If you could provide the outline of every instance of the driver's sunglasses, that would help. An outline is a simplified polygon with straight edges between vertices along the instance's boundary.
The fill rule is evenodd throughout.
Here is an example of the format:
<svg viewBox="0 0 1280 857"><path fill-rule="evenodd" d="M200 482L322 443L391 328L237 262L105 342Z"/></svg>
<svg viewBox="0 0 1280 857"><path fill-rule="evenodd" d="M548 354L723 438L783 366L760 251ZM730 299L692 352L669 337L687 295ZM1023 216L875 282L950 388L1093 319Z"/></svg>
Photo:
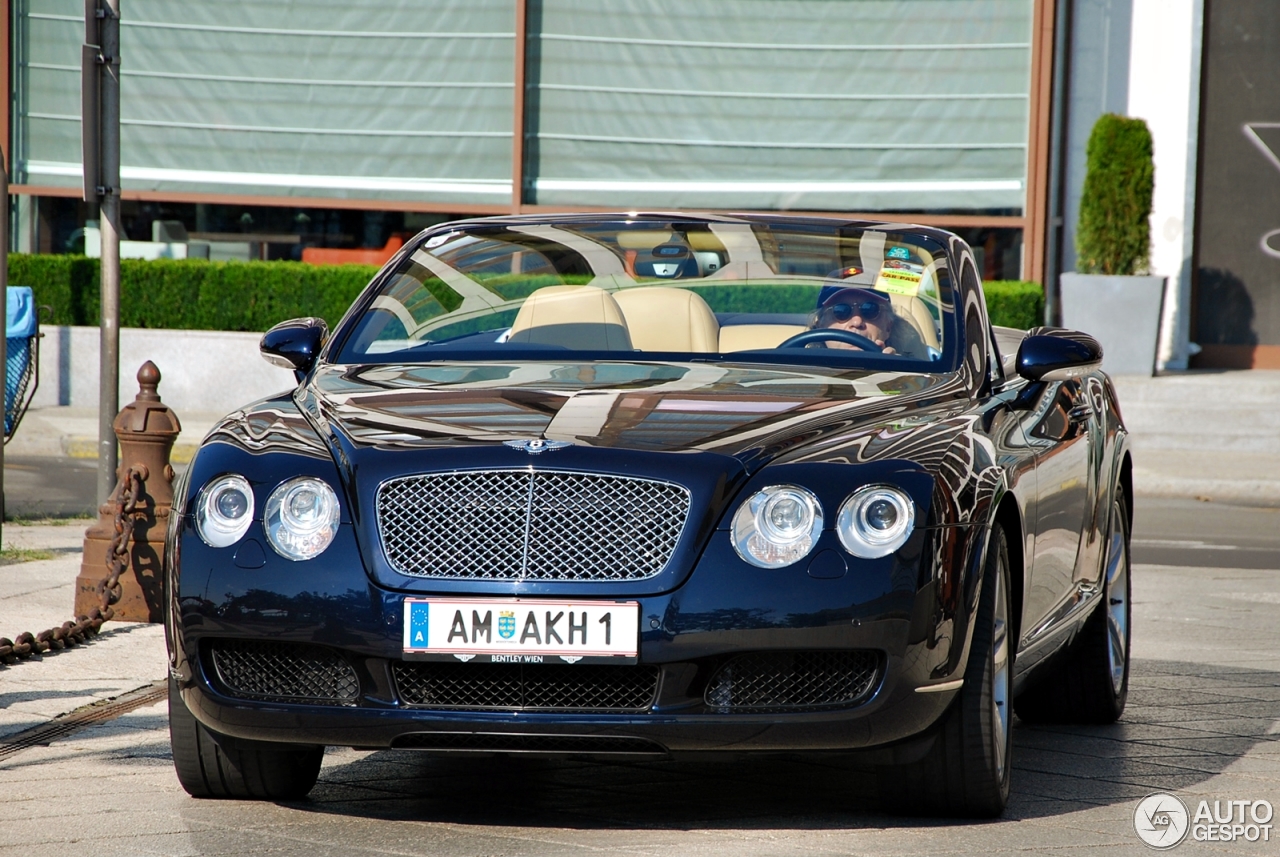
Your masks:
<svg viewBox="0 0 1280 857"><path fill-rule="evenodd" d="M838 303L828 307L834 319L841 322L847 321L855 315L859 315L865 320L873 320L879 316L883 305L879 301L869 300L859 304L853 305L845 303Z"/></svg>

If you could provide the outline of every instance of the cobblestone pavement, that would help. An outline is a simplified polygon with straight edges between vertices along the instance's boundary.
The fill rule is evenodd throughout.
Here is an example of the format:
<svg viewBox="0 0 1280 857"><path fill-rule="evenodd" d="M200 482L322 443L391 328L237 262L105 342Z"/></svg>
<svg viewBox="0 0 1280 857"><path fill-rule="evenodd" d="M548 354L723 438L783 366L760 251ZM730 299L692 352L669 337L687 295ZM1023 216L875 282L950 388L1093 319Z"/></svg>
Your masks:
<svg viewBox="0 0 1280 857"><path fill-rule="evenodd" d="M262 853L285 855L530 855L614 853L648 855L1004 854L1008 853L1149 854L1131 826L1136 802L1153 791L1172 791L1194 810L1200 799L1280 801L1280 674L1274 661L1280 639L1280 578L1275 570L1140 565L1135 568L1134 658L1129 706L1121 724L1105 727L1016 727L1012 801L1004 820L966 823L903 818L878 811L866 772L836 756L700 763L634 762L613 764L530 758L434 759L408 751L329 750L319 784L307 801L284 804L192 800L181 791L171 768L164 703L140 709L47 746L25 749L0 761L0 787L7 798L0 819L0 855L130 854L207 855ZM154 626L122 626L115 637L0 673L0 709L12 710L15 683L44 669L71 670L74 665L128 647L139 675L163 661L163 642ZM1280 843L1186 843L1176 853L1270 854L1280 851ZM127 690L118 678L73 693L100 697L108 686ZM148 673L133 688L162 677Z"/></svg>

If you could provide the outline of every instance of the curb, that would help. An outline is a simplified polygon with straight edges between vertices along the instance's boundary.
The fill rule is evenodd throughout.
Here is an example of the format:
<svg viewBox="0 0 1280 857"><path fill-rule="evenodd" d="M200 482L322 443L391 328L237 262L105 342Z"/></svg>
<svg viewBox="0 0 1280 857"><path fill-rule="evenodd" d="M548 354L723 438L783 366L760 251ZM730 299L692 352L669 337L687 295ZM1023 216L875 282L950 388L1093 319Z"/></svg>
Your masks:
<svg viewBox="0 0 1280 857"><path fill-rule="evenodd" d="M65 436L60 439L63 454L72 458L86 460L96 460L98 456L98 443L96 438L92 438L80 436ZM178 442L174 446L170 456L170 462L175 465L182 465L189 464L198 448L198 444L189 442Z"/></svg>
<svg viewBox="0 0 1280 857"><path fill-rule="evenodd" d="M1194 479L1159 474L1135 469L1134 476L1134 491L1138 497L1159 497L1193 499L1207 502L1260 507L1280 507L1280 480L1256 479L1252 480Z"/></svg>

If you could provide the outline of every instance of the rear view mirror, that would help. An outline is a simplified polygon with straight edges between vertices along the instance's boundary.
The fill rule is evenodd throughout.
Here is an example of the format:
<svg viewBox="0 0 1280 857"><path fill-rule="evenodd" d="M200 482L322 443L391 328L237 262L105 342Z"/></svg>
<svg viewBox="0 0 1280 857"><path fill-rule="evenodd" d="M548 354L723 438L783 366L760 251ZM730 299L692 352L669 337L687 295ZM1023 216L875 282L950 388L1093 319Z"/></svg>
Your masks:
<svg viewBox="0 0 1280 857"><path fill-rule="evenodd" d="M1099 343L1091 336L1076 331L1053 328L1037 328L1022 341L1017 353L1016 366L1019 375L1030 380L1047 382L1060 381L1082 376L1100 367L1104 353Z"/></svg>
<svg viewBox="0 0 1280 857"><path fill-rule="evenodd" d="M260 344L261 355L271 364L293 370L299 382L314 365L320 351L328 337L328 327L323 319L311 317L294 319L277 324L265 333Z"/></svg>

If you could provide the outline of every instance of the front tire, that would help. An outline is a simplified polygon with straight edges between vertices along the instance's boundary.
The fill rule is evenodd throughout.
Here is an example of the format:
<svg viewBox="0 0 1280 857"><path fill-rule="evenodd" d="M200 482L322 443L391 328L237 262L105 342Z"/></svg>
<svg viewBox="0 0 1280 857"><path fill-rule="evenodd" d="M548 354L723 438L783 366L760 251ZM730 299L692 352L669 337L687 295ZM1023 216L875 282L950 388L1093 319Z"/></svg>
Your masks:
<svg viewBox="0 0 1280 857"><path fill-rule="evenodd" d="M302 798L315 786L324 754L324 746L277 744L229 738L210 731L192 715L179 695L176 681L169 679L169 721L172 755L178 779L187 793L196 798L224 798L250 800L289 800Z"/></svg>
<svg viewBox="0 0 1280 857"><path fill-rule="evenodd" d="M881 794L894 809L912 814L966 817L999 817L1008 802L1010 784L1011 730L1011 702L1013 647L1009 617L1009 563L1006 536L998 523L990 533L980 599L963 686L941 724L932 748L918 762L882 768L879 772Z"/></svg>
<svg viewBox="0 0 1280 857"><path fill-rule="evenodd" d="M1102 598L1071 647L1049 674L1021 695L1015 703L1016 712L1023 721L1038 723L1110 724L1119 719L1125 709L1129 675L1129 648L1131 632L1131 586L1128 517L1123 497L1118 491L1110 515L1102 580Z"/></svg>

